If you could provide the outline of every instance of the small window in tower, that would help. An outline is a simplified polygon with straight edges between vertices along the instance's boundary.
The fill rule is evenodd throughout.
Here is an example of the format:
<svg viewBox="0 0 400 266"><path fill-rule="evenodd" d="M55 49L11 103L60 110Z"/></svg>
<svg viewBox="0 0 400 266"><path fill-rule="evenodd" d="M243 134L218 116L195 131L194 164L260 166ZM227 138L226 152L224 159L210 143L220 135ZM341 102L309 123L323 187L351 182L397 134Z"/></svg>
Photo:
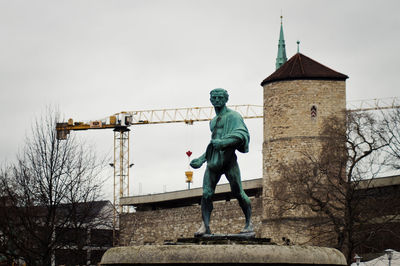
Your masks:
<svg viewBox="0 0 400 266"><path fill-rule="evenodd" d="M311 108L311 118L316 118L317 116L317 108L314 104Z"/></svg>

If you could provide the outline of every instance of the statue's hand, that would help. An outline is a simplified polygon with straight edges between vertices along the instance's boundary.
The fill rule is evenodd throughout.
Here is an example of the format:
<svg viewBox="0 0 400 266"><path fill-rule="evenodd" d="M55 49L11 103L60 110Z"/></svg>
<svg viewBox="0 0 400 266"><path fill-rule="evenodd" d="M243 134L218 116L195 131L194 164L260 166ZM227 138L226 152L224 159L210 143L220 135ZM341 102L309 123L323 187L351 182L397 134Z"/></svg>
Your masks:
<svg viewBox="0 0 400 266"><path fill-rule="evenodd" d="M220 150L223 149L223 148L225 144L224 140L220 139L213 139L212 141L211 139L211 144L213 144L213 145L216 150Z"/></svg>
<svg viewBox="0 0 400 266"><path fill-rule="evenodd" d="M190 166L195 169L197 169L201 167L205 161L203 158L197 158L195 159L194 159L190 162Z"/></svg>

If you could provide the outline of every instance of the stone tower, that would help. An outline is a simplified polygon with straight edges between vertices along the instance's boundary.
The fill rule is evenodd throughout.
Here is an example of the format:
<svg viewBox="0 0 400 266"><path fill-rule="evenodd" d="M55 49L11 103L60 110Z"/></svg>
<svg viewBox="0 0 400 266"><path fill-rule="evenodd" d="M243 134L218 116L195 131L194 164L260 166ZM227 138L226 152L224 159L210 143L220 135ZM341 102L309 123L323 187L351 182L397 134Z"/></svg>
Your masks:
<svg viewBox="0 0 400 266"><path fill-rule="evenodd" d="M310 233L300 230L300 223L307 223L310 214L300 211L293 211L286 216L278 215L276 211L280 204L274 200L274 189L271 185L273 181L284 182L276 169L281 162L289 162L301 156L301 151L310 147L318 147L320 137L319 133L324 119L333 115L342 117L345 122L346 95L345 80L349 77L325 66L300 53L297 53L261 83L264 90L264 130L263 153L263 236L271 237L273 241L280 243L283 238L290 239L292 243L304 243L310 241Z"/></svg>

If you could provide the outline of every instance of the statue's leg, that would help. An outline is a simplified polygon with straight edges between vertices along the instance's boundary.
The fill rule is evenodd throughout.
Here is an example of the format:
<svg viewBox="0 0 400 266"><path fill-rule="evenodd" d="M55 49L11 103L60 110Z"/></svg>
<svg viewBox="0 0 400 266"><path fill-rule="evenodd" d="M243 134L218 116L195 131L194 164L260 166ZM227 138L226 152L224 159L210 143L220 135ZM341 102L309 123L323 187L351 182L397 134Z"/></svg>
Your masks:
<svg viewBox="0 0 400 266"><path fill-rule="evenodd" d="M239 167L236 161L233 161L230 165L226 170L225 174L230 184L231 189L233 196L237 199L245 217L245 226L242 232L253 232L253 226L251 220L252 209L251 208L251 202L242 187L240 171Z"/></svg>
<svg viewBox="0 0 400 266"><path fill-rule="evenodd" d="M210 234L211 232L209 225L211 213L213 209L213 205L212 198L215 192L216 186L221 176L221 175L211 170L207 167L204 175L203 182L203 193L201 201L201 207L203 223L201 227L195 234L195 236L200 236L204 234Z"/></svg>

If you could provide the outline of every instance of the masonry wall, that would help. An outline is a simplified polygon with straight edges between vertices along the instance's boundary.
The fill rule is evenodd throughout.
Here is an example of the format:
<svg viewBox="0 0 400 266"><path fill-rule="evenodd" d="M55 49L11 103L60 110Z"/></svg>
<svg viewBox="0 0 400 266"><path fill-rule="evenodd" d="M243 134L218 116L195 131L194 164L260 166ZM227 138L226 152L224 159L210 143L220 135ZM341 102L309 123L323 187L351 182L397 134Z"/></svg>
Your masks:
<svg viewBox="0 0 400 266"><path fill-rule="evenodd" d="M282 237L289 238L295 243L310 243L312 236L308 226L316 218L312 213L299 209L289 212L284 216L280 215L281 202L275 200L273 182L285 182L280 176L278 170L281 163L291 162L301 157L306 152L318 155L321 151L320 134L325 119L333 115L340 117L345 122L346 97L345 92L345 81L313 80L290 80L270 83L264 86L264 131L263 154L263 228L262 235L269 235L273 241L280 241Z"/></svg>
<svg viewBox="0 0 400 266"><path fill-rule="evenodd" d="M153 244L162 244L166 240L176 241L179 238L191 238L201 225L201 212L200 205L194 205L192 206L156 210L148 211L142 211L134 213L124 214L120 215L120 241L119 245L126 246L130 245ZM228 234L229 233L239 233L244 226L245 222L243 213L236 200L224 201L214 202L214 208L211 219L210 226L212 233ZM261 237L262 203L261 198L251 198L252 206L252 218L257 237Z"/></svg>

